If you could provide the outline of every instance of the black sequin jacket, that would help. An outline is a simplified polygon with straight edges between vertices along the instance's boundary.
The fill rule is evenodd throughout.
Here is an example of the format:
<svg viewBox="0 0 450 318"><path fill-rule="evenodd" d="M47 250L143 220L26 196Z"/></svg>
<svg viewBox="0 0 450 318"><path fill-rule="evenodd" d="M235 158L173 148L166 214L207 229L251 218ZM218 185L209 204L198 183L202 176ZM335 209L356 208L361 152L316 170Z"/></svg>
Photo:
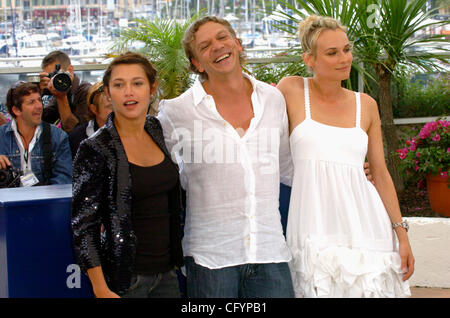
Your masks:
<svg viewBox="0 0 450 318"><path fill-rule="evenodd" d="M75 257L82 271L101 265L106 282L111 290L121 295L130 287L131 277L134 271L136 250L136 237L132 228L131 213L131 179L128 160L119 136L113 123L114 113L111 113L104 127L100 129L90 138L82 142L73 164L72 228ZM181 189L179 181L177 187L169 193L170 225L170 248L171 258L174 266L181 266L183 262L181 243L180 214L181 208ZM155 117L148 116L144 127L147 132L166 155L170 156L165 146L161 125ZM101 236L100 232L102 223L106 231ZM174 169L178 170L174 163Z"/></svg>

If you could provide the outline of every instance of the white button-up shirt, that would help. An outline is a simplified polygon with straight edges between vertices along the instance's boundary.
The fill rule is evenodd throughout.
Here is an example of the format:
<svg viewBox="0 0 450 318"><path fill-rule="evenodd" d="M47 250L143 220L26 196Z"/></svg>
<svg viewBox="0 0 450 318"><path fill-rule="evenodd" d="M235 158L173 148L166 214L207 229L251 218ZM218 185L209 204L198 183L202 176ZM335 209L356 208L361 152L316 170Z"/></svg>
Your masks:
<svg viewBox="0 0 450 318"><path fill-rule="evenodd" d="M212 96L207 95L199 79L183 95L171 100L164 100L160 103L158 116L163 128L166 144L172 155L172 159L179 164L181 183L187 194L187 208L183 242L184 255L193 257L197 264L213 269L250 263L267 263L288 262L291 257L284 238L280 221L279 204L280 170L282 183L290 184L292 169L288 133L288 123L284 98L278 89L244 74L251 81L253 88L251 98L254 114L248 129L242 137L218 112Z"/></svg>

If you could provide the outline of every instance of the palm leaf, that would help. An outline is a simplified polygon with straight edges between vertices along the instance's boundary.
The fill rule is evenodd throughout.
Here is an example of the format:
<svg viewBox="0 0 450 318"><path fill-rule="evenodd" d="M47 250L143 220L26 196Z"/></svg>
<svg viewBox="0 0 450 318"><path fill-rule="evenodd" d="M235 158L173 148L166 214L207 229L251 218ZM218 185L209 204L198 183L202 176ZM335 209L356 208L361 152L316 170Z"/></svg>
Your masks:
<svg viewBox="0 0 450 318"><path fill-rule="evenodd" d="M173 98L184 92L192 83L190 76L189 66L189 62L185 55L182 44L182 40L185 32L190 23L199 17L196 15L184 23L181 23L173 20L147 19L136 19L137 24L137 28L128 28L122 31L113 48L121 53L132 49L133 45L139 42L143 43L144 47L138 51L148 57L154 65L158 73L158 99L164 99Z"/></svg>

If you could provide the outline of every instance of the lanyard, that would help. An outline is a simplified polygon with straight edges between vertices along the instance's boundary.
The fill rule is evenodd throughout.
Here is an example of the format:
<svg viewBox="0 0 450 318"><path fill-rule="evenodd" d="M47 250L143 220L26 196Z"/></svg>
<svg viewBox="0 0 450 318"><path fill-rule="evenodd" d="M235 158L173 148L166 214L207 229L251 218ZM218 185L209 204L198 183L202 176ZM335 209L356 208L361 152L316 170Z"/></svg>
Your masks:
<svg viewBox="0 0 450 318"><path fill-rule="evenodd" d="M25 149L25 145L26 141L24 136L22 135L18 129L17 130L17 131L22 138L23 140L24 155L23 156L25 164L25 168L27 168L24 170L28 170L28 163L29 153L28 149L29 148Z"/></svg>
<svg viewBox="0 0 450 318"><path fill-rule="evenodd" d="M24 152L24 157L23 155L25 163L28 168L28 161L29 153L28 149L25 149Z"/></svg>

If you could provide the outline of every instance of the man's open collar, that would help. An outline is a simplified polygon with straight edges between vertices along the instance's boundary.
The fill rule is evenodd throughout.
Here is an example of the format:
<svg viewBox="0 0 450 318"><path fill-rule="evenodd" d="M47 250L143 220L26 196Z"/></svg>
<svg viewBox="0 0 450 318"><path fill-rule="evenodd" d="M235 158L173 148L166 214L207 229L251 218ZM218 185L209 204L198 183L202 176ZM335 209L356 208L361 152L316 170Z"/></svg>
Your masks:
<svg viewBox="0 0 450 318"><path fill-rule="evenodd" d="M198 76L194 83L192 88L193 90L193 94L194 106L198 106L207 95L208 95L204 89L202 83L203 82L200 78ZM253 90L254 92L256 88L256 79L253 77L244 72L242 72L243 76L248 79L251 83Z"/></svg>

